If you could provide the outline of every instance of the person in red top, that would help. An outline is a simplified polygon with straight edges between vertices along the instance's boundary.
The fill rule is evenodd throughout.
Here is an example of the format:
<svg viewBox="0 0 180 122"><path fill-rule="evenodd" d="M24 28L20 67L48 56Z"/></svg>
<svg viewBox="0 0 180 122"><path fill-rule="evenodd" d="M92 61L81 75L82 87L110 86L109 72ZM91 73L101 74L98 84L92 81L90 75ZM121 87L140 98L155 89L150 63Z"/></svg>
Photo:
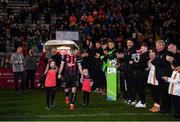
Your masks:
<svg viewBox="0 0 180 122"><path fill-rule="evenodd" d="M98 13L99 17L104 18L105 17L105 13L103 9L101 8L100 8Z"/></svg>
<svg viewBox="0 0 180 122"><path fill-rule="evenodd" d="M71 27L76 25L77 23L77 19L75 15L73 14L69 17L70 27Z"/></svg>
<svg viewBox="0 0 180 122"><path fill-rule="evenodd" d="M43 84L44 84L44 85L46 89L46 101L47 105L46 109L49 110L50 108L54 108L54 106L53 102L55 97L56 83L58 69L55 64L55 61L51 59L50 59L46 67L44 74L46 74L46 77L44 83L40 83L38 83L38 87L39 87Z"/></svg>
<svg viewBox="0 0 180 122"><path fill-rule="evenodd" d="M90 76L89 73L88 69L84 69L83 72L82 85L83 99L83 105L88 105L89 104L89 100L92 84L93 86L93 81Z"/></svg>
<svg viewBox="0 0 180 122"><path fill-rule="evenodd" d="M88 18L86 14L87 13L83 13L83 15L82 15L80 20L82 21L80 22L82 25L88 22Z"/></svg>
<svg viewBox="0 0 180 122"><path fill-rule="evenodd" d="M90 15L89 14L88 19L89 24L91 27L94 23L94 17Z"/></svg>
<svg viewBox="0 0 180 122"><path fill-rule="evenodd" d="M97 10L95 9L94 9L92 14L93 18L96 18L98 14Z"/></svg>

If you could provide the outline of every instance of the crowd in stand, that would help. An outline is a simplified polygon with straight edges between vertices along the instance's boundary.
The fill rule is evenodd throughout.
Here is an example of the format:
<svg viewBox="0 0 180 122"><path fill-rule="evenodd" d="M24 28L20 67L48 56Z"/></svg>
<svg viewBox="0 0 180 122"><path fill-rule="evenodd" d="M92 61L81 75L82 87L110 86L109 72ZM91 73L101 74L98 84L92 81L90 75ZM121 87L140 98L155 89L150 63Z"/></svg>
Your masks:
<svg viewBox="0 0 180 122"><path fill-rule="evenodd" d="M83 37L88 36L94 45L96 41L103 39L104 38L111 38L114 40L118 40L122 41L122 42L128 38L132 37L141 42L146 41L149 47L150 46L154 45L154 41L160 39L167 41L175 41L178 45L179 39L179 22L178 13L179 7L178 3L174 0L171 1L167 0L139 0L141 1L133 0L109 0L104 2L100 0L67 0L61 1L49 0L42 0L38 1L30 1L30 7L22 7L19 13L15 13L11 10L7 10L7 16L2 16L0 24L0 33L1 31L0 39L1 45L8 45L6 46L0 46L0 52L7 52L12 51L13 44L17 41L23 41L25 44L25 46L33 46L38 47L39 43L45 42L49 39L55 39L54 33L59 30L70 30L79 31L82 38ZM30 23L25 22L26 19L31 19ZM56 23L51 22L53 16ZM26 44L32 39L32 44ZM80 39L85 42L85 37ZM45 23L43 27L38 24L42 24ZM44 22L37 20L41 20L44 19ZM31 23L36 25L30 26ZM49 26L45 26L46 23Z"/></svg>
<svg viewBox="0 0 180 122"><path fill-rule="evenodd" d="M152 108L148 111L155 112L162 112L169 113L170 111L171 105L174 105L176 114L175 116L179 116L180 112L175 108L180 108L179 103L179 80L179 64L180 60L178 51L180 39L178 32L179 32L179 3L175 0L105 0L67 0L61 1L42 0L38 1L30 1L31 9L22 8L21 12L16 16L11 13L8 16L1 19L0 28L0 52L11 52L16 42L23 42L24 49L28 50L35 46L39 52L42 51L43 43L50 39L55 38L55 31L62 30L79 31L82 44L81 57L83 61L82 66L87 69L88 69L94 80L94 90L97 92L104 92L106 85L106 78L105 78L108 61L113 59L117 60L117 67L121 72L121 89L123 94L124 102L130 105L135 105L135 107L146 107L146 94L144 90L145 84L147 82L152 85L152 96L154 104ZM47 26L43 23L41 27L37 24L40 19L41 15L44 15L44 20ZM173 83L177 85L176 90L177 94L169 92ZM25 19L30 16L31 19L32 26L26 24ZM54 14L56 17L56 24L51 21ZM172 82L169 78L174 80L177 82ZM170 76L174 73L178 75ZM137 95L139 102L137 100Z"/></svg>

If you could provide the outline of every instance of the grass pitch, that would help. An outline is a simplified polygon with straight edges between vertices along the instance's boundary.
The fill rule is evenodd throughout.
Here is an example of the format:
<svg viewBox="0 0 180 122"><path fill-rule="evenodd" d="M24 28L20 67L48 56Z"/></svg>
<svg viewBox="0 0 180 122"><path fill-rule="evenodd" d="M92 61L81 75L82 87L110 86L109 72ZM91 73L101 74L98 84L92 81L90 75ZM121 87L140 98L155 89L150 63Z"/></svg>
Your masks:
<svg viewBox="0 0 180 122"><path fill-rule="evenodd" d="M65 104L64 100L65 98L63 93L62 90L57 90L55 100L55 108L50 110L46 110L45 94L45 90L43 89L38 89L34 90L27 90L21 94L17 95L14 90L0 90L0 121L10 120L17 120L15 121L24 120L30 121L37 120L54 120L52 121L60 120L67 121L65 120L76 121L74 120L84 121L91 120L89 121L98 120L104 121L109 120L113 121L116 120L121 120L132 121L130 120L139 121L147 121L149 120L154 121L152 120L161 121L180 121L180 119L176 119L170 116L171 115L167 115L160 113L151 113L147 110L151 107L152 103L150 102L147 103L147 108L135 108L132 106L124 104L121 100L120 100L116 102L112 102L106 101L106 96L104 96L100 94L95 93L91 93L90 98L90 104L87 106L83 106L82 103L82 94L80 90L78 93L77 100L75 105L75 109L74 111L70 111L68 106ZM147 101L152 101L149 96Z"/></svg>

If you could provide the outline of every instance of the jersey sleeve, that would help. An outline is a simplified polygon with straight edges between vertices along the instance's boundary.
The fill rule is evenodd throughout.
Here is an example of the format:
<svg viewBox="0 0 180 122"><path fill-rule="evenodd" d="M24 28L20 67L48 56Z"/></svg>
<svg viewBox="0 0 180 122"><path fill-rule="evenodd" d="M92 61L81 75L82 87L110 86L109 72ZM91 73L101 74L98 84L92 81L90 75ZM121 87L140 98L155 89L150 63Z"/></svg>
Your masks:
<svg viewBox="0 0 180 122"><path fill-rule="evenodd" d="M61 55L61 61L64 62L66 61L66 55Z"/></svg>
<svg viewBox="0 0 180 122"><path fill-rule="evenodd" d="M82 58L81 60L79 56L77 56L77 64L80 63L82 63Z"/></svg>

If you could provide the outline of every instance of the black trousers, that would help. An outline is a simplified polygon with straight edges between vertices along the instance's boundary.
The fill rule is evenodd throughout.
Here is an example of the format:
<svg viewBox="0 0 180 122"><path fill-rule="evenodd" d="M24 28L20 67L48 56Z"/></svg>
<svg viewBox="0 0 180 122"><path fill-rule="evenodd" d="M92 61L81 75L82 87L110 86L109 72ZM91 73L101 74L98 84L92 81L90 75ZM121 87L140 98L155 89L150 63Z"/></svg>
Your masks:
<svg viewBox="0 0 180 122"><path fill-rule="evenodd" d="M176 114L180 115L180 96L171 95L172 104L174 108L175 114Z"/></svg>
<svg viewBox="0 0 180 122"><path fill-rule="evenodd" d="M23 90L24 90L25 85L24 87L25 83L25 72L14 72L14 81L15 89L16 91ZM20 84L19 85L19 80L21 80Z"/></svg>
<svg viewBox="0 0 180 122"><path fill-rule="evenodd" d="M136 82L135 82L133 70L129 70L129 69L125 71L125 77L127 82L127 86L128 100L134 101L135 100L135 96L136 92L135 93L136 89L135 91L136 86Z"/></svg>
<svg viewBox="0 0 180 122"><path fill-rule="evenodd" d="M30 88L31 85L31 88L35 88L34 84L35 74L35 70L26 70L26 88ZM30 84L29 86L29 82L30 80Z"/></svg>
<svg viewBox="0 0 180 122"><path fill-rule="evenodd" d="M160 104L159 91L159 86L153 85L151 85L151 93L153 101L153 103L155 103Z"/></svg>
<svg viewBox="0 0 180 122"><path fill-rule="evenodd" d="M128 99L127 86L127 80L126 79L123 71L121 71L120 74L120 88L122 95L123 99L127 100Z"/></svg>
<svg viewBox="0 0 180 122"><path fill-rule="evenodd" d="M102 71L102 87L106 89L107 85L106 77L105 72Z"/></svg>
<svg viewBox="0 0 180 122"><path fill-rule="evenodd" d="M89 104L89 100L90 94L89 92L83 91L83 104L87 104L85 105Z"/></svg>
<svg viewBox="0 0 180 122"><path fill-rule="evenodd" d="M94 82L93 89L100 88L105 88L106 86L106 81L105 74L102 70L98 70L94 72L93 75Z"/></svg>
<svg viewBox="0 0 180 122"><path fill-rule="evenodd" d="M51 108L50 107L52 104L53 106L53 100L54 102L56 88L54 87L47 87L46 90L46 101L47 107Z"/></svg>
<svg viewBox="0 0 180 122"><path fill-rule="evenodd" d="M161 107L161 111L169 113L168 112L170 111L171 105L171 98L168 92L169 83L165 82L162 78L162 76L166 76L170 77L172 73L170 70L166 70L161 68L157 68L155 74L156 72L156 77L159 83L159 90Z"/></svg>
<svg viewBox="0 0 180 122"><path fill-rule="evenodd" d="M135 70L134 73L134 75L136 83L136 94L138 95L139 99L140 100L142 104L146 103L146 99L144 87L147 74L145 71L146 70Z"/></svg>

